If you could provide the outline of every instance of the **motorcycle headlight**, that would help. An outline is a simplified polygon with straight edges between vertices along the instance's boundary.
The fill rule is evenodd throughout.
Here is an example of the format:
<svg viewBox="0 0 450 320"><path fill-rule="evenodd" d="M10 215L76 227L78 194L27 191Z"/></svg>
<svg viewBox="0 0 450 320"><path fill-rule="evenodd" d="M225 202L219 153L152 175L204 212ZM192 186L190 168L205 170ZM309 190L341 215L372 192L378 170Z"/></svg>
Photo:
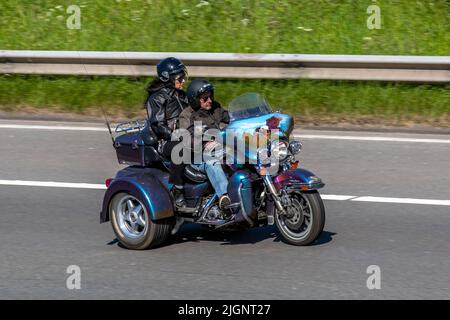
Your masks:
<svg viewBox="0 0 450 320"><path fill-rule="evenodd" d="M303 147L301 142L296 140L294 140L289 143L289 149L293 155L297 154L298 153L302 150Z"/></svg>
<svg viewBox="0 0 450 320"><path fill-rule="evenodd" d="M285 141L273 141L271 144L271 153L273 157L278 158L280 162L282 162L286 160L289 154L288 149L288 143Z"/></svg>

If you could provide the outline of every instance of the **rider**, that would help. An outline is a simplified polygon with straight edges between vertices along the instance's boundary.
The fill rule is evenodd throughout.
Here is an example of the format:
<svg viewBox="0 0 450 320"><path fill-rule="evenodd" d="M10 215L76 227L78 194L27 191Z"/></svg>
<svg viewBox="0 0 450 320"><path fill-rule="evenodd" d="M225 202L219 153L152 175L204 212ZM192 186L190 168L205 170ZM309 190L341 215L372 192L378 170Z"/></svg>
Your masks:
<svg viewBox="0 0 450 320"><path fill-rule="evenodd" d="M190 121L189 130L192 134L198 128L194 126L194 122L201 122L201 130L210 129L223 129L230 121L229 112L222 108L218 102L214 100L214 88L212 84L205 80L194 80L189 85L187 91L187 96L191 110L185 109L180 116L181 120L191 113L189 117ZM200 164L191 164L199 170L206 173L219 199L219 207L224 210L231 202L227 192L228 180L222 168L221 159L217 158L213 158L205 161ZM203 146L203 150L207 152L218 146L218 142L212 140L206 142Z"/></svg>
<svg viewBox="0 0 450 320"><path fill-rule="evenodd" d="M179 115L188 105L188 101L185 92L182 90L188 74L185 65L178 59L171 56L160 61L157 66L157 77L150 84L147 89L148 95L145 106L151 127L158 137L163 140L162 155L170 160L172 149L180 142L176 141L171 141L171 134L177 128ZM169 182L175 187L172 189L176 205L181 206L185 205L184 194L184 164L176 164L172 163L170 171Z"/></svg>

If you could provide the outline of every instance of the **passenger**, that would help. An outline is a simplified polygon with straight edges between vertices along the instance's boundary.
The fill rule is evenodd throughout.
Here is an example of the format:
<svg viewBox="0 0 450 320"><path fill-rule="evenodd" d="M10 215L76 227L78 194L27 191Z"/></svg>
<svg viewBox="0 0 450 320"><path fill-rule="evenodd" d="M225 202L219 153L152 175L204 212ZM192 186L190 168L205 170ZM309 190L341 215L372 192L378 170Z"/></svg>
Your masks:
<svg viewBox="0 0 450 320"><path fill-rule="evenodd" d="M162 153L165 158L170 159L172 150L179 142L177 141L171 141L172 132L177 128L180 114L188 105L188 101L183 88L185 82L188 74L185 66L179 59L172 57L161 60L157 66L157 77L148 87L148 97L145 103L149 121L152 129L159 139L163 139ZM182 207L185 205L184 192L184 174L185 164L176 164L172 163L170 170L169 183L173 184L172 190L175 201L175 205Z"/></svg>

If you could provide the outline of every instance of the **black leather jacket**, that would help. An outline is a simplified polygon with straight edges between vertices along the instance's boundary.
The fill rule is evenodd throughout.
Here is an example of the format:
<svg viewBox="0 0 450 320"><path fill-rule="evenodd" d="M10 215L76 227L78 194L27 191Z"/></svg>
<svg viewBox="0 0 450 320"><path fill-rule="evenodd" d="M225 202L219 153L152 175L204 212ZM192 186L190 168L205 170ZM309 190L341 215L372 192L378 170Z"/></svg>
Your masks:
<svg viewBox="0 0 450 320"><path fill-rule="evenodd" d="M158 137L159 139L170 140L172 131L177 128L178 120L180 113L189 105L184 91L168 87L161 84L159 85L152 85L148 88L149 96L145 102L145 106L147 110L149 120L151 127Z"/></svg>

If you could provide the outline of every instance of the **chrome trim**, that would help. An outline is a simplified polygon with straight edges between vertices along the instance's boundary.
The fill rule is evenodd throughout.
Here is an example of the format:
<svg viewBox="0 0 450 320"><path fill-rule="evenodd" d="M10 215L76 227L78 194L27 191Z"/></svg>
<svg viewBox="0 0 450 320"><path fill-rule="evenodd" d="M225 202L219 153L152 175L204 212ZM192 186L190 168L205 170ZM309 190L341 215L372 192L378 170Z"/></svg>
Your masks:
<svg viewBox="0 0 450 320"><path fill-rule="evenodd" d="M283 162L287 160L290 154L289 153L290 149L289 148L289 144L287 141L280 139L278 140L272 141L270 144L270 152L271 156L274 148L275 148L274 144L276 143L278 144L277 148L280 144L284 144L286 148L286 156L282 157L283 158L279 157L278 160L279 162Z"/></svg>
<svg viewBox="0 0 450 320"><path fill-rule="evenodd" d="M323 188L325 185L325 183L321 182L307 183L298 183L296 182L292 183L288 183L286 186L287 189L296 189L304 187L308 187L307 188L312 190L319 189Z"/></svg>
<svg viewBox="0 0 450 320"><path fill-rule="evenodd" d="M290 151L293 155L295 155L301 152L303 148L303 144L298 140L293 140L289 142L289 147L288 147Z"/></svg>
<svg viewBox="0 0 450 320"><path fill-rule="evenodd" d="M124 132L129 133L134 132L138 132L142 131L145 127L147 123L145 119L141 120L135 120L118 124L115 129L115 132Z"/></svg>
<svg viewBox="0 0 450 320"><path fill-rule="evenodd" d="M280 212L284 213L285 211L282 205L278 196L277 191L270 176L269 175L265 175L261 177L263 178L263 180L265 183L268 189L268 190L271 194L274 201L276 207Z"/></svg>
<svg viewBox="0 0 450 320"><path fill-rule="evenodd" d="M210 221L206 219L206 215L208 211L208 209L212 206L214 202L217 197L217 194L214 194L205 204L202 208L201 210L202 214L200 218L196 221L198 222L205 221Z"/></svg>

